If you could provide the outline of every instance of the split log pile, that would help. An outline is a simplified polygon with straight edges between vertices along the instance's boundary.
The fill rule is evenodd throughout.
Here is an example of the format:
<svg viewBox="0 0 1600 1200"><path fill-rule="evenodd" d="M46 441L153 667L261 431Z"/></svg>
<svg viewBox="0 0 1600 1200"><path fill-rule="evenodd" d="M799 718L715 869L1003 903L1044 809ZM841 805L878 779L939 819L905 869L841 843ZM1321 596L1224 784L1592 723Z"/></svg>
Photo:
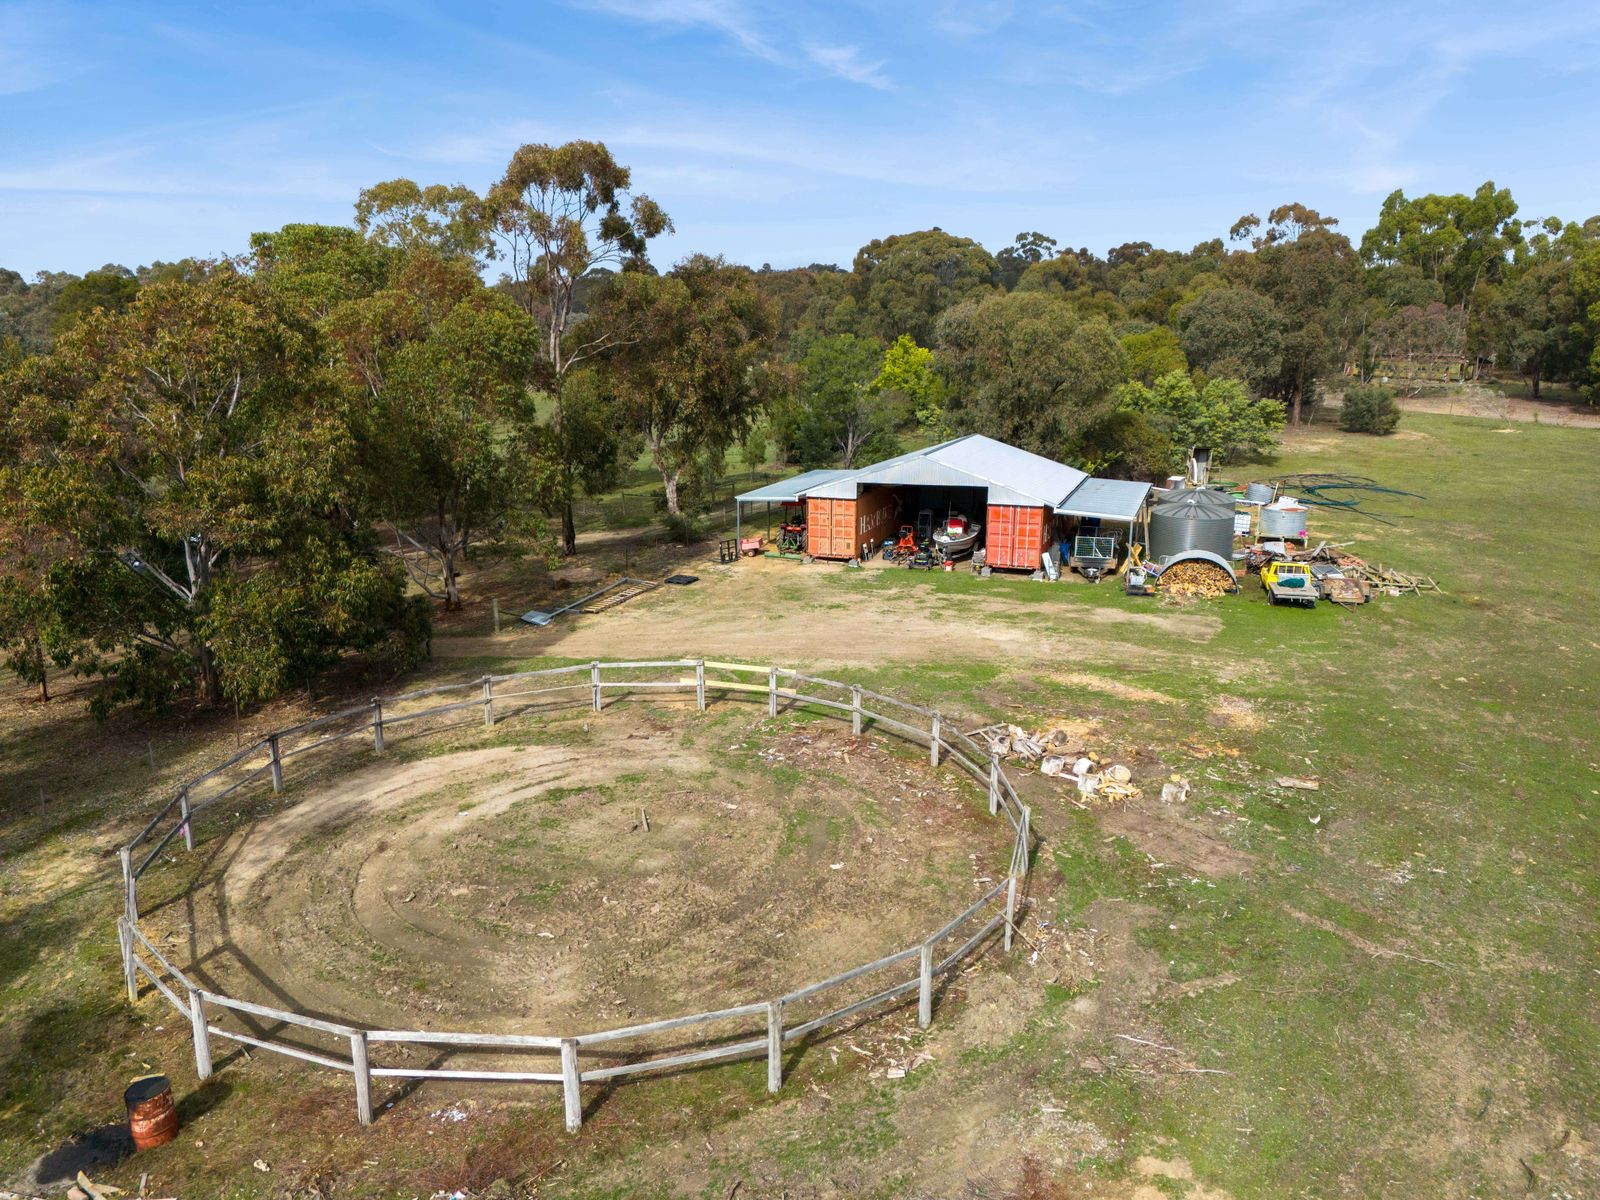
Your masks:
<svg viewBox="0 0 1600 1200"><path fill-rule="evenodd" d="M1217 564L1202 560L1185 560L1163 569L1157 579L1157 590L1162 595L1184 600L1220 597L1234 589L1234 582L1226 570Z"/></svg>

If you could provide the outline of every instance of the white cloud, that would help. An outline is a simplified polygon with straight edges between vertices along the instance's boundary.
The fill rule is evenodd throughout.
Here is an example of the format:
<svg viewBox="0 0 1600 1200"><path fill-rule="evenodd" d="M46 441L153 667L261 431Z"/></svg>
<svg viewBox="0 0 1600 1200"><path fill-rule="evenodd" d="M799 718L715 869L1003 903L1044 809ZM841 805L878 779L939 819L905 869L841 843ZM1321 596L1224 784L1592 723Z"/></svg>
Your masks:
<svg viewBox="0 0 1600 1200"><path fill-rule="evenodd" d="M580 7L670 28L706 28L722 34L748 53L767 61L778 62L783 58L758 28L758 21L747 8L736 0L579 0Z"/></svg>
<svg viewBox="0 0 1600 1200"><path fill-rule="evenodd" d="M852 82L883 90L889 90L893 85L883 73L886 60L869 61L864 58L860 47L855 45L830 46L817 44L809 44L804 48L811 61L831 73Z"/></svg>
<svg viewBox="0 0 1600 1200"><path fill-rule="evenodd" d="M1013 0L944 0L934 24L940 31L953 38L964 40L992 33L1009 22L1014 14Z"/></svg>

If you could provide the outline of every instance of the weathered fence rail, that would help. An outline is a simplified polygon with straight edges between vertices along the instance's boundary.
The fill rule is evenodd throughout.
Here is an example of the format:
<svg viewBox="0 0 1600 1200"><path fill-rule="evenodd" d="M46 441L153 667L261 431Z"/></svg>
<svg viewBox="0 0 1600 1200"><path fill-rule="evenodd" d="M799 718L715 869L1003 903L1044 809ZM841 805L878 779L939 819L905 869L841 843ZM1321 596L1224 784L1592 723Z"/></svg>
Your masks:
<svg viewBox="0 0 1600 1200"><path fill-rule="evenodd" d="M140 999L140 975L190 1024L198 1077L211 1075L214 1037L352 1074L361 1124L373 1121L372 1078L560 1083L568 1130L580 1127L582 1084L738 1058L767 1058L769 1091L782 1088L785 1046L871 1009L906 1001L915 993L920 1027L932 1023L935 984L997 935L1010 951L1031 856L1031 816L995 757L943 721L940 713L850 684L782 668L695 659L588 663L485 677L372 701L268 734L179 788L121 854L125 911L117 923L129 999ZM772 717L787 703L850 719L855 734L870 726L928 746L931 764L949 761L987 789L991 815L1003 815L1015 832L1006 877L959 914L913 945L776 997L663 1020L567 1036L360 1028L239 999L200 988L154 946L139 925L138 881L180 835L192 851L194 822L211 806L270 775L272 792L282 791L285 760L364 732L382 752L386 728L480 706L487 726L505 718L508 701L585 691L593 711L602 711L609 694L658 690L693 693L698 711L706 711L708 695L765 702ZM553 1056L548 1070L478 1069L374 1063L370 1053L381 1046L443 1047L447 1051ZM333 1041L340 1049L316 1049L286 1039L283 1030ZM850 992L850 985L890 973L894 981L861 997ZM606 677L624 671L693 672L658 680ZM252 1023L248 1033L216 1024L225 1012ZM469 691L472 698L413 708L420 701ZM662 1042L663 1034L704 1034L699 1043ZM797 1012L815 1001L836 1006L815 1016ZM520 689L516 685L565 677L574 682ZM303 742L297 741L344 721L351 727ZM136 852L154 840L154 846L135 864ZM720 1025L732 1032L709 1035L706 1028ZM946 954L941 947L960 936L960 943Z"/></svg>

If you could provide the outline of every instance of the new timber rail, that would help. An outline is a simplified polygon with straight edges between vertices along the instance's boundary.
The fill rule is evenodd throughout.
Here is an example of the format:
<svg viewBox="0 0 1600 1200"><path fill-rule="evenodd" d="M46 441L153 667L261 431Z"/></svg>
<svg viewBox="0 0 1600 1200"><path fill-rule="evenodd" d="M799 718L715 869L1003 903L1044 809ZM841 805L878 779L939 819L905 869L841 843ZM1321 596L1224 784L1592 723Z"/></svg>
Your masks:
<svg viewBox="0 0 1600 1200"><path fill-rule="evenodd" d="M373 1121L373 1078L525 1082L561 1085L567 1130L576 1131L583 1120L582 1085L724 1060L766 1057L768 1090L782 1088L785 1046L870 1010L916 999L919 1026L932 1022L936 985L993 939L1011 950L1031 853L1031 816L995 757L930 710L854 685L782 668L697 660L586 663L501 675L382 698L269 734L178 789L120 854L124 911L117 923L129 1000L140 999L142 976L190 1026L198 1077L211 1076L213 1038L235 1042L352 1075L360 1123ZM158 949L140 925L139 886L142 877L178 838L192 851L195 822L216 804L266 780L273 793L283 790L285 764L294 757L353 738L367 739L381 753L389 732L406 723L479 707L486 726L521 712L548 712L551 704L585 706L599 713L616 695L655 691L691 694L700 713L715 698L764 703L771 717L783 706L815 708L849 723L858 736L867 726L928 747L930 764L953 763L987 790L989 813L1008 822L1015 834L1006 875L983 895L913 945L777 996L669 1019L564 1036L365 1028L247 1001L199 987ZM459 1054L515 1055L542 1069L462 1068L374 1061L375 1050L394 1045L438 1048L435 1065ZM247 1033L217 1024L226 1013L253 1020Z"/></svg>

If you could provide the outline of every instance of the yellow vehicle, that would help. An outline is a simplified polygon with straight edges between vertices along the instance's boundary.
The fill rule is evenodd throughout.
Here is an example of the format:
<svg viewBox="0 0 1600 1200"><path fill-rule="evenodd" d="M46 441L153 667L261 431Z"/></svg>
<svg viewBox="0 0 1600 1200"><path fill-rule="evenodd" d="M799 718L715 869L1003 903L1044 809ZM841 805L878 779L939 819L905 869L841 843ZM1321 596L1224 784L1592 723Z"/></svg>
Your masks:
<svg viewBox="0 0 1600 1200"><path fill-rule="evenodd" d="M1272 561L1261 568L1260 578L1269 602L1274 604L1285 603L1314 607L1319 597L1319 587L1308 564L1282 561Z"/></svg>

